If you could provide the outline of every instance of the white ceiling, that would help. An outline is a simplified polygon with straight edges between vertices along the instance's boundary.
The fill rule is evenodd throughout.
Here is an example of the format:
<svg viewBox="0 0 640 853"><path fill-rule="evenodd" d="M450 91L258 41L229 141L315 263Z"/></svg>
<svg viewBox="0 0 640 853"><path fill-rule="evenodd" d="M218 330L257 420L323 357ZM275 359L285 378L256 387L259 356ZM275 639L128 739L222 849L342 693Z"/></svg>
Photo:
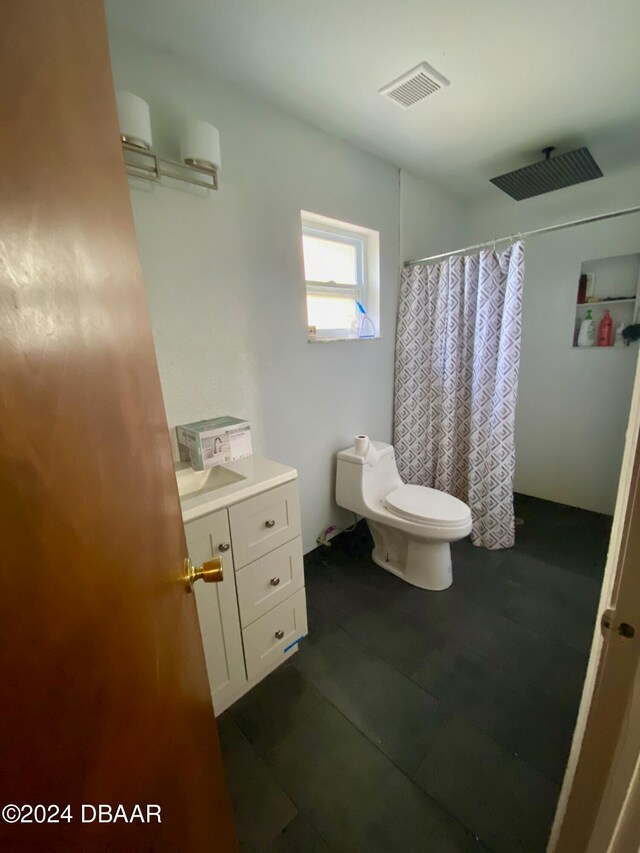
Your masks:
<svg viewBox="0 0 640 853"><path fill-rule="evenodd" d="M555 144L560 152L586 143L606 175L640 161L640 2L633 0L347 0L105 0L109 24L170 51L252 91L308 121L414 173L435 179L463 196L500 192L487 183L489 178L537 160L544 145ZM377 89L425 59L451 81L451 85L406 111L379 95Z"/></svg>

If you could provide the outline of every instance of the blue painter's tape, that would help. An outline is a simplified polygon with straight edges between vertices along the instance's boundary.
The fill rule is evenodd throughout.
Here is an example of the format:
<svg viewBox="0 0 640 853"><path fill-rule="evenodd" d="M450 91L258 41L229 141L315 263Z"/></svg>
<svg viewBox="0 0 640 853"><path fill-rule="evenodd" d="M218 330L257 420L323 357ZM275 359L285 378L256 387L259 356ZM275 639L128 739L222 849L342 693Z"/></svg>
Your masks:
<svg viewBox="0 0 640 853"><path fill-rule="evenodd" d="M283 653L287 652L292 648L297 645L303 640L305 635L303 635L293 642L286 647L284 648Z"/></svg>

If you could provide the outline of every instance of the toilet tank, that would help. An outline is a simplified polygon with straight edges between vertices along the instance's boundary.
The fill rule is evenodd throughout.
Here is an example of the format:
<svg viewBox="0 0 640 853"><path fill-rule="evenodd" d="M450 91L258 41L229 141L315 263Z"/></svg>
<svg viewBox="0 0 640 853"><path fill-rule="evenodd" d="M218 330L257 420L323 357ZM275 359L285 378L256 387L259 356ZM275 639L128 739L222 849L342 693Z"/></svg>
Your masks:
<svg viewBox="0 0 640 853"><path fill-rule="evenodd" d="M366 462L364 458L356 454L353 446L337 453L336 490L336 501L338 505L364 515L368 507L375 505L391 491L402 484L395 462L394 447L378 441L372 443L378 454L377 461L373 465Z"/></svg>

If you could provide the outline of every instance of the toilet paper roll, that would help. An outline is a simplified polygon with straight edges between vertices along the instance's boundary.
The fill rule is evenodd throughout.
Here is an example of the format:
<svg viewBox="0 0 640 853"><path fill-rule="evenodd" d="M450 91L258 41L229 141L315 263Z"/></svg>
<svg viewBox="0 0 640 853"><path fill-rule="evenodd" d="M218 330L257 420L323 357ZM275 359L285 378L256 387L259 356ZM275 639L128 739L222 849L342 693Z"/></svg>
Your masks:
<svg viewBox="0 0 640 853"><path fill-rule="evenodd" d="M361 434L363 435L356 435L354 439L354 450L357 455L365 459L365 463L371 465L375 465L379 458L379 454L374 445L370 440L368 436Z"/></svg>
<svg viewBox="0 0 640 853"><path fill-rule="evenodd" d="M368 436L364 435L356 435L354 441L354 448L356 455L362 457L366 457L367 453L369 449L370 443Z"/></svg>

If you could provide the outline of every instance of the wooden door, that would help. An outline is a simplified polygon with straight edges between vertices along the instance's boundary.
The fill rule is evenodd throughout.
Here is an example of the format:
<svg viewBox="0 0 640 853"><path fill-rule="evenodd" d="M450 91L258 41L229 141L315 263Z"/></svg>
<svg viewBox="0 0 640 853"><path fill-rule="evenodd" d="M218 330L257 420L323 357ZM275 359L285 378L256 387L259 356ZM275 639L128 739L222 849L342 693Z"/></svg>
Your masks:
<svg viewBox="0 0 640 853"><path fill-rule="evenodd" d="M181 582L185 540L120 148L103 9L97 0L11 0L2 4L0 39L0 518L0 806L17 805L21 819L10 809L0 821L0 848L4 851L231 851L236 845L193 599ZM122 804L128 821L102 822L86 807L104 804L103 818ZM52 807L31 812L23 806Z"/></svg>
<svg viewBox="0 0 640 853"><path fill-rule="evenodd" d="M633 835L640 837L638 825L625 810L638 805L638 789L634 781L640 754L640 700L637 687L640 682L640 493L640 374L637 370L623 462L608 558L586 682L571 753L549 846L554 853L599 853L606 850L616 850L625 853L637 850L637 846L619 846L621 834L628 839ZM601 629L604 620L609 627Z"/></svg>

